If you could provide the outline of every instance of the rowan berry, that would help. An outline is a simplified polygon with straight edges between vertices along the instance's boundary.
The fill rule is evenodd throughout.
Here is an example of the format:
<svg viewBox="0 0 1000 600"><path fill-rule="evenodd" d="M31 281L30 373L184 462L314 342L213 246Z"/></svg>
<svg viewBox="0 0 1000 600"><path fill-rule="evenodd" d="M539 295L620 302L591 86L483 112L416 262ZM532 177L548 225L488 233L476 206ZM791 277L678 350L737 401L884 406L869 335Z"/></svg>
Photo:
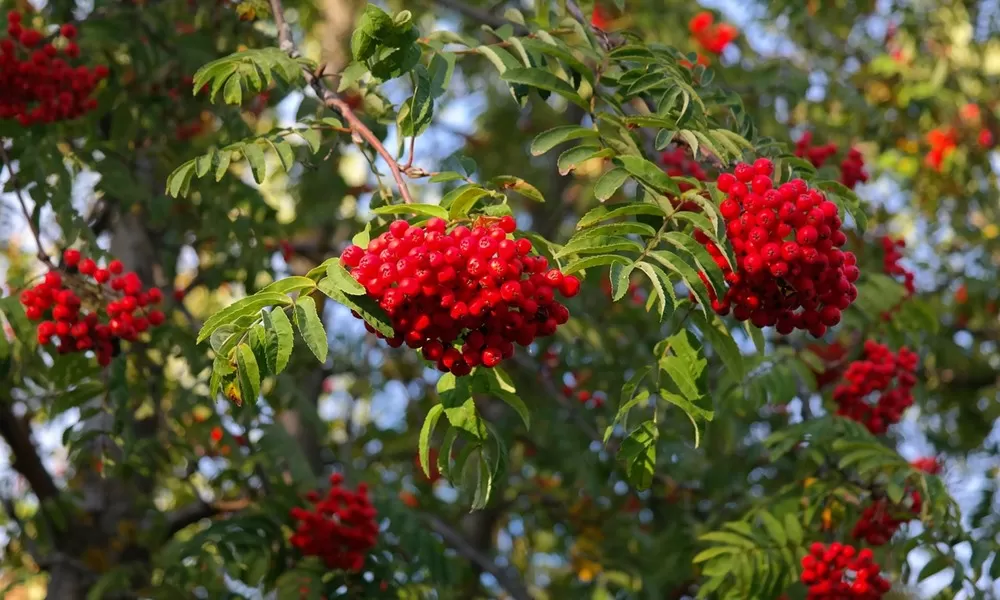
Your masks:
<svg viewBox="0 0 1000 600"><path fill-rule="evenodd" d="M871 551L867 549L857 551L855 547L847 544L833 543L827 546L817 542L810 545L810 553L802 558L801 563L803 569L799 579L807 588L807 600L877 600L892 588L889 581L880 576L881 569L879 565L873 562Z"/></svg>
<svg viewBox="0 0 1000 600"><path fill-rule="evenodd" d="M40 321L37 331L38 342L43 345L53 344L59 353L84 352L93 350L100 365L107 366L116 352L120 340L133 341L151 326L161 325L166 317L159 311L146 312L144 307L152 301L157 302L163 298L159 289L143 290L141 282L135 273L127 273L113 282L120 285L104 286L109 279L111 269L119 270L121 263L111 262L108 269L100 269L91 258L82 258L79 250L69 249L63 253L64 271L50 270L38 284L22 292L20 299L30 320Z"/></svg>
<svg viewBox="0 0 1000 600"><path fill-rule="evenodd" d="M843 376L843 382L834 389L833 399L839 406L837 414L860 422L876 435L885 433L889 426L899 421L903 412L913 404L912 388L917 384L915 375L918 359L917 355L904 347L894 354L886 346L870 340L865 342L863 358L849 364Z"/></svg>
<svg viewBox="0 0 1000 600"><path fill-rule="evenodd" d="M761 157L752 164L737 164L733 172L720 174L717 180L718 189L729 195L720 205L720 212L726 222L726 235L735 252L736 270L731 269L720 248L704 236L696 237L716 259L730 287L724 290L708 289L714 311L724 315L732 310L735 318L744 321L749 320L759 327L774 326L783 336L797 329L807 330L815 337L823 336L828 328L840 322L841 314L857 296L853 283L860 276L854 255L840 249L847 240L842 232L836 204L827 201L821 191L810 189L803 180L793 180L774 189L769 175L773 170L773 162Z"/></svg>
<svg viewBox="0 0 1000 600"><path fill-rule="evenodd" d="M555 299L555 290L567 298L576 295L581 287L578 279L548 267L548 259L530 255L532 243L524 238L515 240L507 236L517 229L513 218L483 218L471 229L460 224L447 233L447 225L442 219L430 220L423 228L400 220L390 224L387 232L370 241L366 249L353 245L344 250L340 261L388 315L395 333L386 342L394 347L404 344L412 348L424 348L423 357L435 361L438 369L458 375L468 374L474 366L493 367L514 354L514 343L529 345L536 337L550 335L569 318L569 311Z"/></svg>
<svg viewBox="0 0 1000 600"><path fill-rule="evenodd" d="M92 70L85 66L73 66L68 60L79 56L80 48L73 40L77 34L76 26L69 24L63 25L59 31L67 41L60 49L49 42L38 48L45 38L40 31L23 27L20 12L8 13L7 38L0 40L0 80L3 92L0 96L0 120L16 120L23 126L75 119L96 108L96 101L91 97L98 84L107 74L107 68L102 65Z"/></svg>
<svg viewBox="0 0 1000 600"><path fill-rule="evenodd" d="M314 506L310 509L296 507L291 510L290 515L297 523L289 542L304 555L319 557L329 568L356 572L363 568L367 553L375 546L379 528L375 519L377 514L368 496L367 488L364 483L358 485L356 492L342 487L343 477L335 473L330 479L331 487L322 498L318 493L309 493L305 499Z"/></svg>

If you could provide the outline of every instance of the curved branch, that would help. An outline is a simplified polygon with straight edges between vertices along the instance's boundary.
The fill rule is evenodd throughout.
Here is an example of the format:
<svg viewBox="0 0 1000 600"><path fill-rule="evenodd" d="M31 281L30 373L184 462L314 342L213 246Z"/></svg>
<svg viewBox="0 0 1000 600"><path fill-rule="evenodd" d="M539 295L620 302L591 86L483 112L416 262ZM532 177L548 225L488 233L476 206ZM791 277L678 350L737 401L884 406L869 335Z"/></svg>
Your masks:
<svg viewBox="0 0 1000 600"><path fill-rule="evenodd" d="M373 132L358 118L349 105L345 102L333 91L327 87L321 78L321 74L315 73L307 69L302 69L307 83L317 94L325 106L338 112L344 117L354 137L363 139L380 155L387 164L399 190L405 204L412 204L412 199L402 173L400 166ZM298 52L291 38L291 30L284 18L281 0L270 0L270 6L277 29L280 49L293 57L297 56Z"/></svg>

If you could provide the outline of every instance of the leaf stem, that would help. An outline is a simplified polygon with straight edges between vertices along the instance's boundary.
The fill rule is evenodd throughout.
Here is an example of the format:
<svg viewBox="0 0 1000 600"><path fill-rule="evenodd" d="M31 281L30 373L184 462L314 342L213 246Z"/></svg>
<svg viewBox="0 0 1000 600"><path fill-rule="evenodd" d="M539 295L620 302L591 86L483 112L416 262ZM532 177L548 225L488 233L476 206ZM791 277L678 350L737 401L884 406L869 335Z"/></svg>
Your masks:
<svg viewBox="0 0 1000 600"><path fill-rule="evenodd" d="M353 111L351 107L333 91L326 86L320 74L315 73L307 68L303 68L303 74L307 83L317 94L325 106L338 112L345 118L353 137L366 141L386 162L399 189L400 194L405 204L412 204L412 198L405 182L400 166L387 150L378 138L361 120ZM279 48L294 58L298 57L298 52L291 37L291 30L284 17L281 0L269 0L272 13L278 32Z"/></svg>

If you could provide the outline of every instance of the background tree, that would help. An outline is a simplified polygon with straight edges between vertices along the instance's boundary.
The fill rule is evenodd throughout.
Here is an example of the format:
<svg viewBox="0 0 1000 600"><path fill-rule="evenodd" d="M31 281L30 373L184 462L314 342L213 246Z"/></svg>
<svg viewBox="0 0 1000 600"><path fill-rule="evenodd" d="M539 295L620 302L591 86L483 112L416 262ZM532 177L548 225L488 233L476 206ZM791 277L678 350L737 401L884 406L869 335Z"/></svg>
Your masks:
<svg viewBox="0 0 1000 600"><path fill-rule="evenodd" d="M0 158L3 164L4 297L0 299L0 434L5 442L2 572L5 598L43 590L47 598L579 598L804 598L839 579L859 598L878 597L883 576L897 597L987 598L997 594L996 433L997 400L996 174L998 11L994 3L715 3L713 11L685 2L386 2L98 2L2 2L7 37L0 31ZM422 244L444 228L462 260L413 258L425 276L399 266L374 279L361 256ZM441 298L447 268L489 305L459 310ZM457 230L495 227L495 247L462 248Z"/></svg>

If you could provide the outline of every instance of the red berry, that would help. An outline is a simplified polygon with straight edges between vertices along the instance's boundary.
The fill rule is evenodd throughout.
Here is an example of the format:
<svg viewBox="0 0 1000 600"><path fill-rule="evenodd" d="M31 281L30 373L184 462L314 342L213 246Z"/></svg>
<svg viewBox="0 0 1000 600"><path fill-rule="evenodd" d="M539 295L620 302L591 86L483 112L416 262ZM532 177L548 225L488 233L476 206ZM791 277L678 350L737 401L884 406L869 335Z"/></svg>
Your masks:
<svg viewBox="0 0 1000 600"><path fill-rule="evenodd" d="M79 272L84 275L91 276L96 272L97 268L96 263L92 259L86 258L80 262L79 268Z"/></svg>
<svg viewBox="0 0 1000 600"><path fill-rule="evenodd" d="M81 256L80 252L75 249L66 249L63 254L63 263L68 267L75 267L79 263Z"/></svg>
<svg viewBox="0 0 1000 600"><path fill-rule="evenodd" d="M108 265L108 270L111 274L118 275L122 273L124 269L123 263L118 260L112 260Z"/></svg>

